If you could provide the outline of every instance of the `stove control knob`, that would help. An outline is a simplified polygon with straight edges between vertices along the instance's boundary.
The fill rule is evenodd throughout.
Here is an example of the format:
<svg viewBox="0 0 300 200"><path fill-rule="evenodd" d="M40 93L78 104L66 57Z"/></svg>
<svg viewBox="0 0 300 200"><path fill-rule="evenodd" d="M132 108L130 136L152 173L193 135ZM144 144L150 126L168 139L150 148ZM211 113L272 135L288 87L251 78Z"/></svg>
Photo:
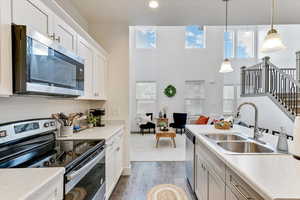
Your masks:
<svg viewBox="0 0 300 200"><path fill-rule="evenodd" d="M51 127L52 126L55 126L55 122L50 122Z"/></svg>
<svg viewBox="0 0 300 200"><path fill-rule="evenodd" d="M47 161L42 164L46 167L49 167L50 166L50 162L48 161Z"/></svg>
<svg viewBox="0 0 300 200"><path fill-rule="evenodd" d="M55 159L54 158L50 158L50 163L54 163L55 161Z"/></svg>
<svg viewBox="0 0 300 200"><path fill-rule="evenodd" d="M44 123L44 127L47 128L49 127L49 123Z"/></svg>

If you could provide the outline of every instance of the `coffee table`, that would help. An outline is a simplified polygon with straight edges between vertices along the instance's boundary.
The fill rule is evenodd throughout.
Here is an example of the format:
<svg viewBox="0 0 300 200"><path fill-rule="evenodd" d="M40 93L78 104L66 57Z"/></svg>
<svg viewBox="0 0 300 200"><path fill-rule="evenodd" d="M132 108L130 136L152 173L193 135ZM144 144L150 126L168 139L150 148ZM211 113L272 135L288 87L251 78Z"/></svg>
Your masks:
<svg viewBox="0 0 300 200"><path fill-rule="evenodd" d="M173 128L169 128L169 130L167 131L162 131L158 128L157 127L155 136L156 138L156 148L158 148L158 146L160 138L170 138L172 140L174 148L176 148L176 144L175 140L176 136L176 132Z"/></svg>

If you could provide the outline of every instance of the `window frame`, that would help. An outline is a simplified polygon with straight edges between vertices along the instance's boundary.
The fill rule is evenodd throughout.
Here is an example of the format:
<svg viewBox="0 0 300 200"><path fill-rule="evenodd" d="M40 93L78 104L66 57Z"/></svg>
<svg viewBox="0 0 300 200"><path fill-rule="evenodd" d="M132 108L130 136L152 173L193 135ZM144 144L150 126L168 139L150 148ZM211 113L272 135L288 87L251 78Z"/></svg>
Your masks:
<svg viewBox="0 0 300 200"><path fill-rule="evenodd" d="M255 29L245 29L241 28L236 30L235 39L236 43L235 46L235 50L236 54L235 55L236 59L246 60L247 59L252 59L256 58L256 53L257 49L256 47L257 39L256 34L257 30ZM239 32L252 32L252 56L244 58L240 57L239 58L238 52L239 36Z"/></svg>
<svg viewBox="0 0 300 200"><path fill-rule="evenodd" d="M187 50L201 50L206 49L207 45L206 44L207 40L206 39L207 29L206 31L206 26L194 25L190 25L186 26L184 26L184 49ZM187 47L186 36L187 38L186 32L187 34L186 27L188 27L188 26L193 26L202 27L203 31L203 47Z"/></svg>
<svg viewBox="0 0 300 200"><path fill-rule="evenodd" d="M258 59L258 54L259 56L258 49L259 51L258 42L259 44L258 37L258 31L261 30L257 27L255 26L251 27L230 27L228 28L228 32L234 32L234 49L234 56L228 59L235 60L245 60L254 59ZM243 58L239 58L237 54L238 48L238 32L241 31L252 31L253 33L253 57ZM225 43L224 36L225 30L223 33L223 55L225 59Z"/></svg>
<svg viewBox="0 0 300 200"><path fill-rule="evenodd" d="M231 32L233 35L233 39L232 52L232 56L230 57L226 57L226 56L225 53L226 55L225 40L225 35L226 31L224 29L223 36L223 55L224 59L226 58L231 59L235 59L236 55L236 31L231 29L232 30L227 30L227 32Z"/></svg>
<svg viewBox="0 0 300 200"><path fill-rule="evenodd" d="M238 87L240 87L239 85L233 84L224 84L223 86L223 90L222 105L222 111L223 115L233 115L236 111L236 109L238 105L239 96L238 91ZM234 87L234 95L233 99L229 98L224 98L224 87L225 87L228 86ZM233 112L224 112L224 100L232 100L233 102L233 108L235 108L231 111Z"/></svg>
<svg viewBox="0 0 300 200"><path fill-rule="evenodd" d="M138 110L138 102L141 101L153 101L155 109L153 112L153 115L155 115L157 111L158 103L158 88L157 81L136 81L135 84L135 88L137 88L137 84L140 83L155 83L155 88L156 92L155 93L155 97L154 99L150 98L149 99L147 98L137 98L137 90L135 90L135 97L136 109L135 113L136 115L141 114L145 114L143 113L139 113Z"/></svg>
<svg viewBox="0 0 300 200"><path fill-rule="evenodd" d="M185 80L184 85L185 88L190 81L190 83L193 82L197 82L201 83L200 86L202 86L204 91L203 90L203 95L202 97L190 98L192 97L187 97L186 93L185 92L183 101L184 107L184 111L188 114L188 118L192 118L196 116L201 116L199 115L203 114L204 110L205 102L206 98L205 89L205 80ZM187 109L186 102L188 100L200 101L203 107L202 108L202 113L201 113L190 114L188 111L187 113Z"/></svg>
<svg viewBox="0 0 300 200"><path fill-rule="evenodd" d="M156 27L150 26L138 26L135 28L134 39L134 48L137 50L154 50L158 48L157 42L158 34L158 29ZM151 30L155 32L155 47L147 48L141 48L137 47L137 37L138 31L140 31L143 30L149 31Z"/></svg>

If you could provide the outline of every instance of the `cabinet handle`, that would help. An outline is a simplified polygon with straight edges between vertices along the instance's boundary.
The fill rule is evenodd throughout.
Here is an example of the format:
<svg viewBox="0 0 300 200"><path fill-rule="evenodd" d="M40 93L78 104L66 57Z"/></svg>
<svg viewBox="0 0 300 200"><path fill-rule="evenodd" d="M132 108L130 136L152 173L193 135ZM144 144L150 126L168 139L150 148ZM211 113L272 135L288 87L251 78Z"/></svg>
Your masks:
<svg viewBox="0 0 300 200"><path fill-rule="evenodd" d="M230 180L231 184L234 188L244 199L249 200L255 200L251 197L249 197L244 194L241 190L242 189L239 189L243 187L237 184L234 184L232 181L233 177L232 179L232 175L230 175Z"/></svg>
<svg viewBox="0 0 300 200"><path fill-rule="evenodd" d="M61 42L61 37L59 36L54 39L59 43Z"/></svg>
<svg viewBox="0 0 300 200"><path fill-rule="evenodd" d="M51 34L48 35L48 36L51 40L55 40L55 33Z"/></svg>

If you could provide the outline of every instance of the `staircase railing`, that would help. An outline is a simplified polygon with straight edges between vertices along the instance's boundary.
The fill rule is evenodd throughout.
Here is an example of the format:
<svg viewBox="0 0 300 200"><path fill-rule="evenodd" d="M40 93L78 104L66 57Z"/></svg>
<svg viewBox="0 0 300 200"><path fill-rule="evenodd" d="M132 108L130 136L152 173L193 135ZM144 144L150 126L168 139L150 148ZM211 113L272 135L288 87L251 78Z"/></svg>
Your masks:
<svg viewBox="0 0 300 200"><path fill-rule="evenodd" d="M270 62L270 57L265 57L262 62L253 66L248 68L244 67L241 68L241 96L247 96L268 95L274 99L292 116L297 116L300 112L300 100L299 96L300 88L300 83L296 79L296 69L289 68L285 69L279 68Z"/></svg>

